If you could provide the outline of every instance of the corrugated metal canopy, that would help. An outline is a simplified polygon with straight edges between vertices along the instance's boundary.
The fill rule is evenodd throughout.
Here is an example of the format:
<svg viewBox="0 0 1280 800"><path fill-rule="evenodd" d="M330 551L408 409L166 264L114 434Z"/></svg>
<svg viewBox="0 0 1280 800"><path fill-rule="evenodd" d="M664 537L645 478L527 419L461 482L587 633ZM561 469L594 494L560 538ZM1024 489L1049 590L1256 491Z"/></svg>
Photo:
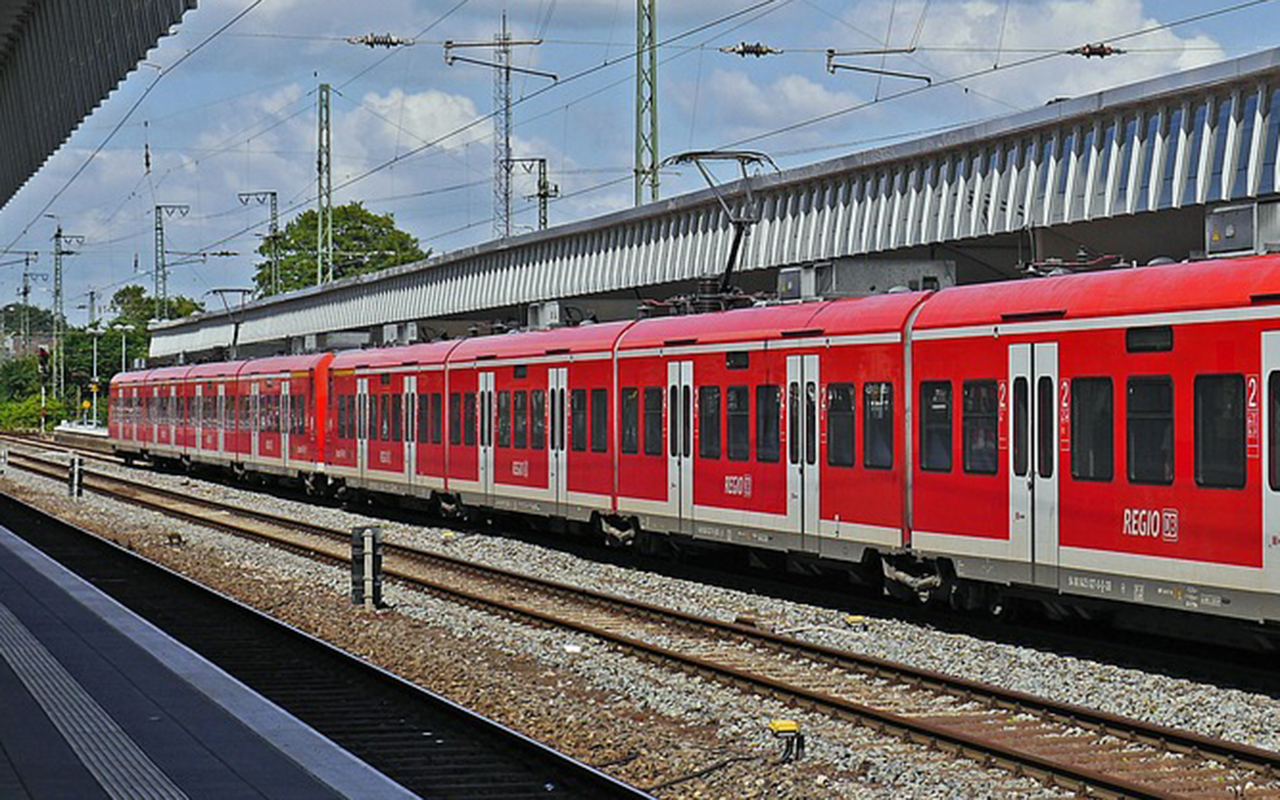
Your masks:
<svg viewBox="0 0 1280 800"><path fill-rule="evenodd" d="M954 131L765 176L754 185L763 216L744 243L739 268L744 271L894 251L1005 234L1278 194L1280 182L1280 48L1069 100ZM150 346L153 358L227 347L238 323L240 345L285 341L293 337L498 309L522 304L680 282L719 272L725 263L733 234L724 213L709 190L572 224L445 254L436 258L248 304L229 314L215 311L157 326ZM740 188L727 187L726 194L741 196Z"/></svg>
<svg viewBox="0 0 1280 800"><path fill-rule="evenodd" d="M0 207L4 206L82 121L146 55L198 0L0 0Z"/></svg>

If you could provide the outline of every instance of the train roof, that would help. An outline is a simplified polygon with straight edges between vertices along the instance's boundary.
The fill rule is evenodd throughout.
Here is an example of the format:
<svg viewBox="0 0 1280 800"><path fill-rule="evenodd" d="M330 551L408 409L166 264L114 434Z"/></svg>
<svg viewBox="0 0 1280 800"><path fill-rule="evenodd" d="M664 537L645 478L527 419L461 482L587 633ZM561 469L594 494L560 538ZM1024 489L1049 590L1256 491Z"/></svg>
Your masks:
<svg viewBox="0 0 1280 800"><path fill-rule="evenodd" d="M1280 300L1280 255L1266 255L1184 264L1145 267L950 288L938 292L924 306L913 325L915 330L995 325L1023 322L1122 316L1239 307Z"/></svg>
<svg viewBox="0 0 1280 800"><path fill-rule="evenodd" d="M611 351L619 336L635 323L629 321L587 324L563 328L470 338L463 340L449 357L450 363L492 358L499 359L540 357L551 354L566 355Z"/></svg>
<svg viewBox="0 0 1280 800"><path fill-rule="evenodd" d="M148 372L145 378L147 382L172 381L176 381L183 380L191 369L191 365L180 365L154 369Z"/></svg>
<svg viewBox="0 0 1280 800"><path fill-rule="evenodd" d="M219 362L204 363L193 365L187 375L187 380L198 379L205 379L217 377L235 377L246 362L242 361L223 361Z"/></svg>
<svg viewBox="0 0 1280 800"><path fill-rule="evenodd" d="M424 365L443 364L451 351L459 344L459 340L442 340L434 342L386 348L348 350L337 353L331 366L332 370L347 370L359 368L372 368L408 365Z"/></svg>
<svg viewBox="0 0 1280 800"><path fill-rule="evenodd" d="M801 332L810 332L814 335L837 336L902 330L911 312L927 295L917 292L796 304L784 304L755 307L724 312L650 319L638 322L622 338L618 350L648 349L674 344L731 344L736 342L777 340Z"/></svg>
<svg viewBox="0 0 1280 800"><path fill-rule="evenodd" d="M279 356L256 359L245 362L238 373L240 377L286 373L298 371L309 371L319 366L324 362L333 358L333 354L326 352L301 355Z"/></svg>
<svg viewBox="0 0 1280 800"><path fill-rule="evenodd" d="M140 370L113 374L110 383L112 385L124 385L141 383L145 381L150 371L148 370Z"/></svg>

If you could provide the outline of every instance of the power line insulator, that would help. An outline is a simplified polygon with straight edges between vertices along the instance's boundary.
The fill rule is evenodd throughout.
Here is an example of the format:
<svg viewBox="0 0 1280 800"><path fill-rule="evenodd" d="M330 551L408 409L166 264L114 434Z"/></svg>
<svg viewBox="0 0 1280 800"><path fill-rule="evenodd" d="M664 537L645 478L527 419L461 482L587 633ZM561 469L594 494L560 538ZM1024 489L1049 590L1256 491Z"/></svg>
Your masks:
<svg viewBox="0 0 1280 800"><path fill-rule="evenodd" d="M379 34L371 33L366 35L347 38L348 43L358 45L365 45L371 48L382 47L390 48L400 46L409 46L415 44L414 40L393 35L389 33L385 34Z"/></svg>
<svg viewBox="0 0 1280 800"><path fill-rule="evenodd" d="M759 42L753 43L741 42L732 46L721 47L719 51L729 54L735 54L741 57L751 56L760 57L773 54L780 54L784 51L763 44Z"/></svg>
<svg viewBox="0 0 1280 800"><path fill-rule="evenodd" d="M1078 48L1068 51L1071 54L1081 55L1087 58L1097 57L1102 58L1113 55L1124 54L1124 50L1099 42L1084 45Z"/></svg>

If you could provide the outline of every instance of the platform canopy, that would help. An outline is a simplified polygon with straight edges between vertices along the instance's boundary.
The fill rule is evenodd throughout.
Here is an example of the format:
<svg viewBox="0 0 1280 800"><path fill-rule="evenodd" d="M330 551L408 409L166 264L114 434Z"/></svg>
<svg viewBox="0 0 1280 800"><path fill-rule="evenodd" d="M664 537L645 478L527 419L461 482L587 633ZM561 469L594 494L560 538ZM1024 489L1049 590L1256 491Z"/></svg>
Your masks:
<svg viewBox="0 0 1280 800"><path fill-rule="evenodd" d="M83 121L190 9L195 7L198 0L0 0L0 207L4 206Z"/></svg>
<svg viewBox="0 0 1280 800"><path fill-rule="evenodd" d="M1021 254L1073 258L1081 247L1145 261L1155 257L1187 258L1202 250L1206 210L1218 204L1277 199L1280 188L1280 48L1071 99L991 121L765 176L754 183L761 216L743 245L738 269L742 280L756 280L783 267L841 260L903 258L957 260L960 283L1015 277ZM715 196L705 190L640 207L436 256L424 261L157 325L151 343L151 357L200 359L234 343L287 350L291 341L418 320L450 320L568 298L637 297L649 287L674 287L722 271L732 242L732 228ZM731 203L742 203L742 185L724 187Z"/></svg>

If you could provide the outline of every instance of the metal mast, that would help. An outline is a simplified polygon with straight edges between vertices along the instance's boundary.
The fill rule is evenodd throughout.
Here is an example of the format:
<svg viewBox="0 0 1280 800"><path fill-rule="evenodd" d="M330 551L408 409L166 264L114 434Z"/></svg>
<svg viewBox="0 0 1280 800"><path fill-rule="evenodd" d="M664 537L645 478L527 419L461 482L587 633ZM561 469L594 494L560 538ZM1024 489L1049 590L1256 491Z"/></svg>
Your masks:
<svg viewBox="0 0 1280 800"><path fill-rule="evenodd" d="M548 212L549 200L559 196L559 186L550 183L548 179L548 167L546 158L537 157L533 158L519 158L511 159L509 163L527 165L535 165L537 170L537 187L535 193L529 197L538 199L539 220L538 229L543 230L548 227Z"/></svg>
<svg viewBox="0 0 1280 800"><path fill-rule="evenodd" d="M39 253L35 251L25 251L24 256L24 262L22 278L22 286L19 293L22 300L21 327L22 348L19 355L26 355L31 352L30 305L31 281L35 279L47 280L48 274L31 272L30 267L34 261L38 261Z"/></svg>
<svg viewBox="0 0 1280 800"><path fill-rule="evenodd" d="M155 221L154 292L156 308L155 317L159 320L166 319L168 308L168 291L167 287L168 271L166 262L165 245L164 216L186 216L190 209L188 204L156 204L155 209Z"/></svg>
<svg viewBox="0 0 1280 800"><path fill-rule="evenodd" d="M276 191L259 191L257 192L243 192L238 194L238 198L242 205L246 205L251 201L256 200L261 206L265 201L269 206L268 255L270 267L269 281L270 294L279 294L278 224L278 196Z"/></svg>
<svg viewBox="0 0 1280 800"><path fill-rule="evenodd" d="M649 201L656 201L659 195L658 122L658 78L656 9L658 0L637 0L636 95L635 176L635 202L637 206L645 202L643 197L645 184L649 186Z"/></svg>
<svg viewBox="0 0 1280 800"><path fill-rule="evenodd" d="M333 231L331 163L330 84L322 83L319 87L318 114L317 203L317 285L333 280Z"/></svg>
<svg viewBox="0 0 1280 800"><path fill-rule="evenodd" d="M79 246L84 242L84 236L73 236L64 234L60 223L55 232L54 265L53 335L52 360L53 396L61 397L65 389L65 352L64 348L65 328L65 313L63 289L63 256L74 255L77 251L68 249L68 245Z"/></svg>
<svg viewBox="0 0 1280 800"><path fill-rule="evenodd" d="M497 238L508 238L511 233L511 131L512 123L511 96L511 38L507 26L507 16L504 8L502 16L502 29L495 37L494 107L497 112L495 120L494 185L494 233Z"/></svg>
<svg viewBox="0 0 1280 800"><path fill-rule="evenodd" d="M554 74L531 69L511 66L511 51L514 46L536 46L542 43L542 39L513 40L507 26L507 17L504 9L501 29L492 42L461 42L450 40L444 43L445 64L463 62L495 69L494 96L495 145L494 158L494 233L497 238L508 238L511 232L511 131L512 127L511 76L513 72L557 79ZM494 61L490 62L457 55L453 51L458 48L472 48L491 47L494 52Z"/></svg>

